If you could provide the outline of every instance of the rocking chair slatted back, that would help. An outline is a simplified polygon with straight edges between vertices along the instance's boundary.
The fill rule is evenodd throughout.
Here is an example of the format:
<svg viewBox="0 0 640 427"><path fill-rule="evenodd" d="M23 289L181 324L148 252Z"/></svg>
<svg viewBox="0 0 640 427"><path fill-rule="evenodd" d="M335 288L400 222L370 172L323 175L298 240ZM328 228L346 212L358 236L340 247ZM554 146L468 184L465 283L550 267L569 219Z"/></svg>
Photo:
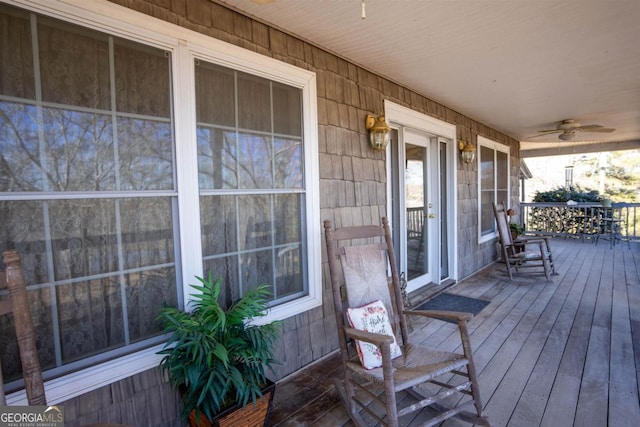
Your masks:
<svg viewBox="0 0 640 427"><path fill-rule="evenodd" d="M325 233L329 233L331 243L328 247L329 268L332 272L332 277L342 277L341 284L334 286L334 301L337 301L336 320L341 327L345 325L346 313L348 306L355 307L371 302L371 300L363 300L356 302L349 298L349 286L344 280L344 272L343 265L346 265L345 259L348 255L350 246L338 246L337 241L348 241L352 243L365 238L368 244L356 246L365 251L380 251L382 259L388 260L389 276L385 278L385 290L379 285L376 290L372 288L372 283L366 283L367 290L374 294L378 294L380 299L385 302L391 324L397 339L402 339L402 342L406 342L408 337L408 329L404 316L401 315L403 308L402 304L403 300L401 293L397 295L394 283L399 283L399 274L396 263L395 257L389 257L386 252L393 251L391 235L385 236L385 228L373 225L367 226L344 227L336 230L331 230L329 221L325 221ZM368 243L379 238L380 242ZM352 289L351 294L354 294L356 289ZM349 304L342 303L349 300ZM354 256L355 251L349 255ZM341 292L335 292L338 288Z"/></svg>

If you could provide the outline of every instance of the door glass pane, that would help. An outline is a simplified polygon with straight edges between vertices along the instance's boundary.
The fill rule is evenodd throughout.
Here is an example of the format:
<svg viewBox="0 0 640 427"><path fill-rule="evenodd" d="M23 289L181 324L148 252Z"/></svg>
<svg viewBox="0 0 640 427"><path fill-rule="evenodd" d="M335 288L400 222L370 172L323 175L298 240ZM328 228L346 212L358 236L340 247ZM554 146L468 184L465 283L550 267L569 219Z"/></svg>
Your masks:
<svg viewBox="0 0 640 427"><path fill-rule="evenodd" d="M427 149L423 147L405 143L406 157L405 180L405 195L407 226L407 279L409 280L422 275L428 273L427 234L425 219L427 213L425 204L427 187L425 165Z"/></svg>
<svg viewBox="0 0 640 427"><path fill-rule="evenodd" d="M441 280L449 277L449 252L448 229L448 223L449 217L448 213L447 186L447 176L448 172L447 165L447 144L443 142L439 142L439 152L440 186L439 190L440 194L440 255L441 263L440 267L441 271Z"/></svg>

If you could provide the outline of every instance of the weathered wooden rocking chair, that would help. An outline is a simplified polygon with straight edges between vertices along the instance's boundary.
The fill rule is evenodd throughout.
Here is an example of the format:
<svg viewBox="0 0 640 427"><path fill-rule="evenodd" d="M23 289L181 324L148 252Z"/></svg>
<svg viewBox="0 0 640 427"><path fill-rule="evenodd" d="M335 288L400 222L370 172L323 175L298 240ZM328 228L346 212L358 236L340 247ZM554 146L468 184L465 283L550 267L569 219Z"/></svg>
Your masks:
<svg viewBox="0 0 640 427"><path fill-rule="evenodd" d="M538 268L538 273L543 273L549 282L551 274L556 274L550 243L548 237L524 237L514 241L511 234L504 205L493 203L493 208L497 226L502 254L503 259L506 265L510 280L513 280L514 269L517 274L521 268Z"/></svg>
<svg viewBox="0 0 640 427"><path fill-rule="evenodd" d="M367 425L365 418L370 417L382 425L397 426L408 418L400 418L429 406L437 411L435 416L422 425L432 426L454 416L470 423L489 426L489 420L483 415L482 407L466 322L473 317L470 313L404 310L400 283L388 220L382 217L383 227L373 225L333 229L329 220L324 222L327 250L344 378L336 383L342 400L354 423L359 426ZM405 315L416 315L457 321L462 343L462 354L421 347L410 343ZM396 393L406 391L419 401L398 409ZM455 407L448 408L441 404L445 401L459 401ZM342 246L339 241L350 241L351 246ZM391 273L390 279L386 271L389 265ZM352 350L355 345L358 355Z"/></svg>
<svg viewBox="0 0 640 427"><path fill-rule="evenodd" d="M9 299L0 300L0 315L12 313L20 355L27 398L29 405L45 405L46 403L44 387L36 344L35 333L29 307L23 272L18 252L13 250L3 252L3 262L7 271L0 272L0 290L5 288L5 283L8 288ZM0 405L6 405L2 374L0 369Z"/></svg>

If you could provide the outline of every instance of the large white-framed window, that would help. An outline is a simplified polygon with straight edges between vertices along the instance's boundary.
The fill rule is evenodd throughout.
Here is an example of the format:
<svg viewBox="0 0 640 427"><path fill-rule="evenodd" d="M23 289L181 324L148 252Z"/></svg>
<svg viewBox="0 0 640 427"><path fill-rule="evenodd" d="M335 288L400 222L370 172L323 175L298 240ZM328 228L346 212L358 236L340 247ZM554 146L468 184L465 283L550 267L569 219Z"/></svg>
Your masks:
<svg viewBox="0 0 640 427"><path fill-rule="evenodd" d="M64 3L44 0L0 5L1 27L12 29L0 35L2 62L0 73L0 116L2 137L0 155L0 209L5 220L0 226L0 249L16 247L23 255L33 315L38 329L48 401L54 404L157 365L163 336L155 318L162 303L186 306L195 277L212 273L225 279L228 302L238 297L248 288L264 282L272 285L272 307L263 321L282 319L322 304L320 262L320 251L315 74L117 6L101 2ZM20 388L14 343L2 343L3 368L10 387ZM9 404L24 404L24 393L19 391L8 396ZM4 322L0 329L10 335L11 324Z"/></svg>
<svg viewBox="0 0 640 427"><path fill-rule="evenodd" d="M496 237L496 227L492 204L502 202L509 203L509 147L478 135L478 200L478 206L479 242L481 243L492 239Z"/></svg>

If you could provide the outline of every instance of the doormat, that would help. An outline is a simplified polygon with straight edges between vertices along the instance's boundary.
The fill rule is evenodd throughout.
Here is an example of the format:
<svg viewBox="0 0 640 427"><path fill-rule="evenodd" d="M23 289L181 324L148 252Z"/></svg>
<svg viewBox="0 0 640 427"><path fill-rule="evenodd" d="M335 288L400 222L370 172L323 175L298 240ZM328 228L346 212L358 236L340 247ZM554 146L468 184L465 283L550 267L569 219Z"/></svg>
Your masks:
<svg viewBox="0 0 640 427"><path fill-rule="evenodd" d="M448 293L442 293L415 308L418 310L429 310L452 311L472 313L475 316L491 302ZM455 320L443 319L451 323L457 323Z"/></svg>

